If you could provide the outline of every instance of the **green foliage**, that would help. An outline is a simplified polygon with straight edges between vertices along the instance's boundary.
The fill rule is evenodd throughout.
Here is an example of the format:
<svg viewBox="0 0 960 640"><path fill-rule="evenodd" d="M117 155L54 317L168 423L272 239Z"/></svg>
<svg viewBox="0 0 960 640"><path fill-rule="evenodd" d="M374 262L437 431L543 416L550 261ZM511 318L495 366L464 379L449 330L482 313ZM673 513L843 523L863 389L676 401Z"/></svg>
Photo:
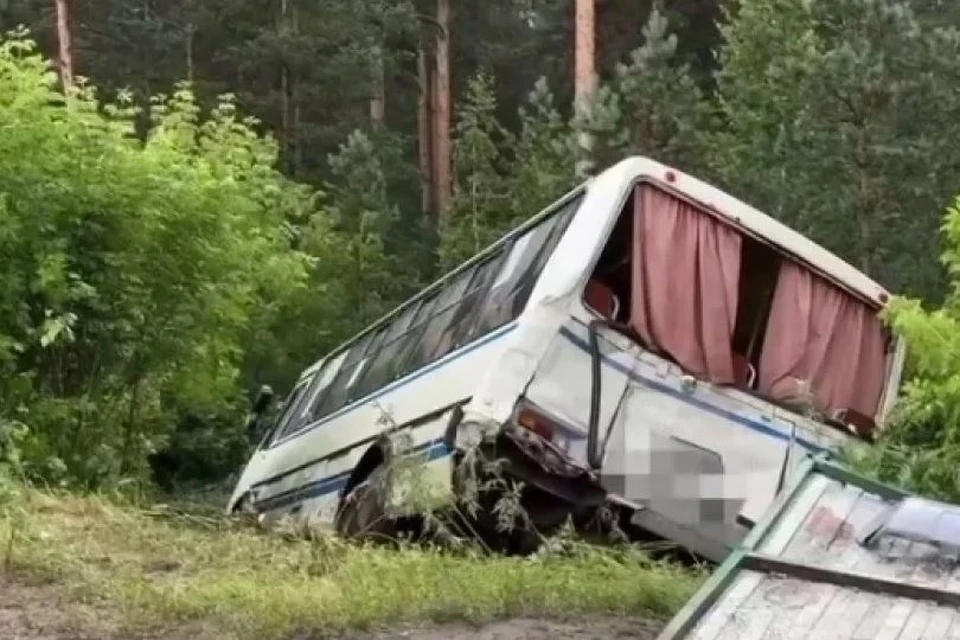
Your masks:
<svg viewBox="0 0 960 640"><path fill-rule="evenodd" d="M905 386L894 423L875 448L865 451L855 459L859 466L883 479L931 496L960 503L960 196L947 211L942 227L945 246L943 261L951 278L951 290L942 307L927 312L917 300L901 299L891 306L888 320L909 346L911 379Z"/></svg>
<svg viewBox="0 0 960 640"><path fill-rule="evenodd" d="M6 384L0 407L0 424L24 423L28 429L19 447L26 472L56 481L72 478L90 484L142 469L144 454L158 447L184 411L227 411L235 394L243 344L269 305L304 280L307 264L302 254L290 250L286 221L309 213L310 193L290 183L274 170L275 144L254 134L253 122L240 119L230 99L223 100L205 120L187 89L154 101L150 133L142 144L134 133L135 112L122 102L100 108L90 87L65 100L55 89L55 78L30 42L17 35L0 43L0 124L9 133L0 139L0 261L5 265L0 286L0 365L18 389Z"/></svg>
<svg viewBox="0 0 960 640"><path fill-rule="evenodd" d="M519 111L520 131L515 137L496 120L497 104L492 76L481 72L471 80L457 120L454 157L454 204L448 228L443 229L440 250L441 268L449 269L469 258L554 201L574 185L575 149L572 126L561 116L545 79L540 79Z"/></svg>
<svg viewBox="0 0 960 640"><path fill-rule="evenodd" d="M384 130L369 132L356 130L329 160L333 176L325 193L316 195L325 207L296 226L295 245L313 258L308 281L282 302L262 326L256 342L246 353L251 387L267 382L280 391L290 388L301 369L382 316L416 291L433 266L429 258L434 244L428 217L404 202L403 195L417 176L402 159L402 141Z"/></svg>
<svg viewBox="0 0 960 640"><path fill-rule="evenodd" d="M334 175L331 200L333 217L328 228L322 220L315 221L308 233L305 246L311 254L321 257L315 276L319 282L336 289L328 292L328 300L340 308L339 321L343 328L335 332L343 339L384 314L392 303L402 296L408 283L395 270L402 266L385 250L388 236L399 229L400 211L391 200L388 190L387 160L366 134L356 130L330 161ZM327 328L338 326L337 316L326 317Z"/></svg>
<svg viewBox="0 0 960 640"><path fill-rule="evenodd" d="M644 44L630 55L629 62L617 64L612 80L601 87L579 126L593 136L592 158L598 169L603 169L629 155L646 155L695 173L704 163L701 140L709 125L707 104L688 66L679 61L677 56L678 38L670 32L666 17L653 9L643 30Z"/></svg>
<svg viewBox="0 0 960 640"><path fill-rule="evenodd" d="M379 290L391 300L398 293L407 293L411 284L416 284L422 272L429 272L434 265L423 257L432 255L435 244L434 227L431 220L420 209L420 199L408 197L417 191L420 176L416 168L405 159L404 150L411 145L408 139L384 127L378 126L368 133L359 130L352 133L336 155L331 156L329 163L332 169L330 193L339 228L348 233L374 234L382 239L386 260L393 261L387 268L394 272L393 285Z"/></svg>
<svg viewBox="0 0 960 640"><path fill-rule="evenodd" d="M513 152L513 159L508 172L507 180L515 219L523 219L531 216L553 202L562 194L574 186L575 143L570 125L564 120L555 103L554 95L550 90L545 78L540 78L527 98L527 102L520 109L521 128Z"/></svg>
<svg viewBox="0 0 960 640"><path fill-rule="evenodd" d="M482 72L470 80L464 102L459 111L457 120L453 163L454 181L454 200L449 225L444 229L440 250L442 268L449 269L464 261L497 239L502 233L510 228L513 218L509 205L507 186L503 177L504 167L503 149L509 142L509 136L496 119L497 104L491 77Z"/></svg>
<svg viewBox="0 0 960 640"><path fill-rule="evenodd" d="M956 91L960 39L955 29L945 29L917 19L907 3L894 0L813 0L805 3L786 0L748 0L741 3L725 29L718 90L724 128L714 139L711 156L715 170L727 187L831 249L894 289L934 297L943 293L943 276L935 261L914 258L939 254L936 241L937 214L948 202L960 179L960 151L950 142L958 132L960 97Z"/></svg>
<svg viewBox="0 0 960 640"><path fill-rule="evenodd" d="M249 454L249 443L245 431L241 428L244 416L240 410L247 407L238 402L234 410L221 410L215 413L185 413L180 417L175 430L167 439L162 449L146 456L151 468L150 480L163 489L170 491L188 489L192 486L211 486L237 472L239 466Z"/></svg>

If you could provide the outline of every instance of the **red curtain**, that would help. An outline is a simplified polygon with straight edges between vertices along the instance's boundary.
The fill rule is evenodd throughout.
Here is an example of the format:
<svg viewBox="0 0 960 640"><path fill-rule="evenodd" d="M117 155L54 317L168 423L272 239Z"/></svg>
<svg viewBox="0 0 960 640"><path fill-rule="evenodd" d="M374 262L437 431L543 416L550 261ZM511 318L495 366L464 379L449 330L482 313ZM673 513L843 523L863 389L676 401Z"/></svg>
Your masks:
<svg viewBox="0 0 960 640"><path fill-rule="evenodd" d="M871 418L876 416L886 374L886 335L877 313L862 302L820 277L793 263L785 261L781 265L778 283L768 324L759 369L759 392L776 400L782 400L796 394L800 381L805 381L818 410L830 415L839 410L852 409Z"/></svg>
<svg viewBox="0 0 960 640"><path fill-rule="evenodd" d="M732 384L735 380L731 345L736 318L741 250L741 238L738 232L676 197L648 185L640 185L635 194L632 273L631 324L647 345L668 355L691 374L722 384Z"/></svg>

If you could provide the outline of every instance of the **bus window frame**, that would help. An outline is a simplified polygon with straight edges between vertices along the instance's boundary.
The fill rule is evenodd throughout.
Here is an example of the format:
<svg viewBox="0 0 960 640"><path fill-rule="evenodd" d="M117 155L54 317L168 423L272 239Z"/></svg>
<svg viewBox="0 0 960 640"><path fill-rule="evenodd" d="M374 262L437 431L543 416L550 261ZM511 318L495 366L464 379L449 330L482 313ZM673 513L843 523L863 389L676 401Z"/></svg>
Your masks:
<svg viewBox="0 0 960 640"><path fill-rule="evenodd" d="M421 323L420 316L427 304L439 300L446 286L468 271L470 277L462 294L471 293L469 285L478 266L490 259L497 259L497 253L510 251L518 240L556 216L563 216L565 220L551 229L541 244L526 270L527 274L535 264L538 268L521 309L494 326L486 326L480 331L473 330L466 340L447 351L447 355L476 341L517 319L529 303L529 299L547 264L550 256L543 257L544 247L552 241L551 255L556 251L560 241L583 204L586 191L585 183L572 190L531 218L400 305L388 314L330 352L314 379L318 381L329 365L337 370L328 384L317 391L311 403L309 419L286 433L279 428L275 432L276 436L268 446L273 447L293 439L318 426L345 408L361 404L369 397L388 385L412 375L418 370L443 357L439 356L419 365L416 370L405 371L355 399L347 398L340 407L332 408L323 415L315 415L315 407L321 406L334 380L341 374L346 361L351 358L350 351L365 339L364 352L350 366L365 366L368 358L367 347L376 340L375 332L383 330L385 336L390 333L391 323L399 319L413 304L418 307L405 330L394 338L394 342L405 338L410 332L423 328L444 311L431 308ZM488 296L501 276L498 272L496 277L492 277L483 295ZM509 297L515 300L518 289L517 281L530 277L526 275L513 283ZM378 352L392 343L383 340L379 345ZM353 384L363 383L362 372ZM462 304L463 294L454 304ZM422 332L416 341L419 345Z"/></svg>
<svg viewBox="0 0 960 640"><path fill-rule="evenodd" d="M270 446L281 439L284 431L302 406L305 398L309 396L311 387L321 376L323 372L323 366L312 374L301 378L293 387L287 397L296 401L290 403L286 403L272 428L265 435L262 441ZM298 391L303 391L298 395Z"/></svg>

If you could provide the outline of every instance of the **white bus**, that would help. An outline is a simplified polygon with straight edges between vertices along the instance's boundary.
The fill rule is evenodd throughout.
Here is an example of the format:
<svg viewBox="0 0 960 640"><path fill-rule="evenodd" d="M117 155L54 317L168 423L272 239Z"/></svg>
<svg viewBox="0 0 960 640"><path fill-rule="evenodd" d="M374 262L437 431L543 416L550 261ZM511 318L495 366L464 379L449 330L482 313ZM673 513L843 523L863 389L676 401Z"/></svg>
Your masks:
<svg viewBox="0 0 960 640"><path fill-rule="evenodd" d="M285 516L352 535L383 520L386 489L376 489L394 456L417 460L445 503L461 499L457 470L482 458L502 460L501 474L521 484L520 500L536 527L546 531L571 515L578 518L611 504L627 525L679 543L706 558L720 559L770 506L786 470L807 451L818 452L869 439L882 426L896 398L905 348L877 318L889 296L878 284L833 254L721 190L649 159L634 156L604 171L304 371L240 477L227 509L254 511L267 522ZM411 445L397 453L398 433ZM254 412L269 404L264 396Z"/></svg>

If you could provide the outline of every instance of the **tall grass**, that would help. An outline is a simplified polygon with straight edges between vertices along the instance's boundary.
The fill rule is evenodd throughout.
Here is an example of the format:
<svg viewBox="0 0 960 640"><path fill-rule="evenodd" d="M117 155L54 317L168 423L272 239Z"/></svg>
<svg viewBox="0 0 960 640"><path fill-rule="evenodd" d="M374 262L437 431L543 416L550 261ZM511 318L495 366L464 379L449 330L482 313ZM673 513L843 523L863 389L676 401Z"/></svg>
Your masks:
<svg viewBox="0 0 960 640"><path fill-rule="evenodd" d="M104 499L23 491L0 508L0 536L7 571L57 581L75 601L93 602L126 630L173 627L198 622L215 626L221 638L281 638L302 631L360 628L409 622L462 620L475 622L518 615L566 617L597 613L642 615L663 619L673 614L699 585L699 573L653 560L637 548L602 549L571 542L533 558L510 558L485 555L471 550L446 551L408 546L400 550L348 544L326 535L307 539L265 533L208 514L173 514L169 509L139 508Z"/></svg>

